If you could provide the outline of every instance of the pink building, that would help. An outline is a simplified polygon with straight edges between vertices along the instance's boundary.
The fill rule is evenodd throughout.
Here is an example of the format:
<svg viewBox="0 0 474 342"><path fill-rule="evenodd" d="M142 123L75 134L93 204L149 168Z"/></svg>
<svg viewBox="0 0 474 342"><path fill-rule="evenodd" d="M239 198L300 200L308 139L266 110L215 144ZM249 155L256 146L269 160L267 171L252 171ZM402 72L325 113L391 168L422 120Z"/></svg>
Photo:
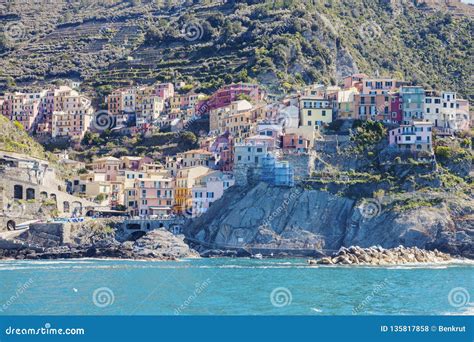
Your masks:
<svg viewBox="0 0 474 342"><path fill-rule="evenodd" d="M172 178L167 178L157 177L157 178L135 179L134 188L135 201L134 201L129 197L127 202L136 202L134 206L129 207L129 211L131 211L133 215L145 216L154 215L169 215L172 211L174 200L174 184Z"/></svg>
<svg viewBox="0 0 474 342"><path fill-rule="evenodd" d="M225 190L234 185L235 181L231 174L223 173L219 171L214 171L198 178L192 190L192 213L193 217L199 216L207 211L212 204L214 202L222 197Z"/></svg>
<svg viewBox="0 0 474 342"><path fill-rule="evenodd" d="M233 167L233 139L229 132L227 132L222 135L218 136L209 148L209 152L211 152L214 156L217 169L221 171L232 171Z"/></svg>
<svg viewBox="0 0 474 342"><path fill-rule="evenodd" d="M171 83L159 83L161 84L154 85L155 89L155 95L156 95L160 97L164 100L174 97L174 85Z"/></svg>
<svg viewBox="0 0 474 342"><path fill-rule="evenodd" d="M121 162L120 159L113 157L110 156L101 158L95 160L87 166L90 168L96 173L105 173L105 181L116 181L120 166Z"/></svg>
<svg viewBox="0 0 474 342"><path fill-rule="evenodd" d="M286 150L292 150L298 152L307 152L309 149L310 144L310 140L301 135L298 135L294 133L290 133L292 134L285 134L283 137L283 149Z"/></svg>
<svg viewBox="0 0 474 342"><path fill-rule="evenodd" d="M349 89L353 87L357 88L359 92L361 92L363 87L363 80L364 78L368 78L368 75L361 73L357 74L355 74L348 76L347 76L343 79L344 83L344 89Z"/></svg>
<svg viewBox="0 0 474 342"><path fill-rule="evenodd" d="M219 108L230 105L234 101L238 100L239 95L245 95L249 96L252 101L257 102L263 98L263 93L257 84L239 83L224 86L215 92L208 100L203 103L199 104L197 109L204 108L207 113L210 110Z"/></svg>
<svg viewBox="0 0 474 342"><path fill-rule="evenodd" d="M145 164L149 164L153 162L153 159L146 157L124 156L123 155L120 159L121 164L119 168L124 169L135 171L141 170L142 168Z"/></svg>
<svg viewBox="0 0 474 342"><path fill-rule="evenodd" d="M425 151L432 152L432 122L424 122L416 121L409 125L403 125L397 128L393 129L389 131L389 144L393 146L403 150L420 151Z"/></svg>

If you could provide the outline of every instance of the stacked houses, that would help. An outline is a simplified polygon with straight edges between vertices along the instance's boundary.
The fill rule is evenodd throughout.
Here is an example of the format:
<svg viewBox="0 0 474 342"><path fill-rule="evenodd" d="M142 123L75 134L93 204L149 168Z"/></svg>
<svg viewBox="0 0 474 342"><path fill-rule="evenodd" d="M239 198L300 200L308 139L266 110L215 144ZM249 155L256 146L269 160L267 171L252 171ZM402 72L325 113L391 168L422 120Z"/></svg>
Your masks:
<svg viewBox="0 0 474 342"><path fill-rule="evenodd" d="M70 180L69 191L106 207L121 208L133 216L150 216L167 217L175 215L197 216L207 211L230 187L260 181L279 186L292 186L297 178L309 175L314 164L314 148L321 136L322 128L337 120L364 120L379 121L389 126L389 144L399 150L432 152L433 135L435 131L447 134L461 130L469 129L471 120L468 101L460 98L455 92L428 90L391 77L373 77L363 74L355 74L344 78L339 86L311 85L294 94L290 94L277 101L270 101L258 85L242 83L224 86L209 96L192 92L179 93L172 83L161 83L148 86L136 86L116 89L106 98L107 112L116 123L134 127L138 131L158 130L164 126L178 129L202 116L209 117L209 135L199 137L200 148L153 160L147 157L127 156L117 158L109 156L97 159L87 165L87 170ZM0 98L0 112L13 121L18 121L29 132L57 137L65 136L80 138L92 125L94 111L88 98L68 86L50 88L34 93L8 93Z"/></svg>

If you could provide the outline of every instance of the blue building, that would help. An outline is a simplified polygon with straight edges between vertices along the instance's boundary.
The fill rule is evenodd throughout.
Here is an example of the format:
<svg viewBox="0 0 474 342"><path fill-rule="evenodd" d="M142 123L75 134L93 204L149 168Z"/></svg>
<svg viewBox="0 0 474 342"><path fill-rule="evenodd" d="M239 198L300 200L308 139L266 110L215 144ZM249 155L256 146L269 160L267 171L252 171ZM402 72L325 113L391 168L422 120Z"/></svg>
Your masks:
<svg viewBox="0 0 474 342"><path fill-rule="evenodd" d="M275 156L272 154L268 154L263 158L262 163L261 180L267 183L278 186L294 186L294 175L293 170L291 166L287 161L281 162L277 161Z"/></svg>

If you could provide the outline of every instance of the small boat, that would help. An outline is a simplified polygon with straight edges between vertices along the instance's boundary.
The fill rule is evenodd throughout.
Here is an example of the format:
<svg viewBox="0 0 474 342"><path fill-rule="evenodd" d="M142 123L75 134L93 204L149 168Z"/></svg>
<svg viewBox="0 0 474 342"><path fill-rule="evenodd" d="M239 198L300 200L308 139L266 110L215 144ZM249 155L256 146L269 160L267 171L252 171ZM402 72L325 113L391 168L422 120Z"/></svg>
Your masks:
<svg viewBox="0 0 474 342"><path fill-rule="evenodd" d="M262 254L258 253L256 254L251 256L251 258L256 259L263 259L263 258Z"/></svg>

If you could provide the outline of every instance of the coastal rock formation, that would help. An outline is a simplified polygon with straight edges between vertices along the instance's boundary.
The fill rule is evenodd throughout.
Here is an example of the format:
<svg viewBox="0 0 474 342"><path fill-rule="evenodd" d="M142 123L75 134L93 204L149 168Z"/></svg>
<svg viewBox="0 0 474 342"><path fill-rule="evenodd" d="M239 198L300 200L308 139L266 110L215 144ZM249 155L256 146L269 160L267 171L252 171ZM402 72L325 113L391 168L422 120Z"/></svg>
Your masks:
<svg viewBox="0 0 474 342"><path fill-rule="evenodd" d="M41 225L33 227L8 244L0 245L0 258L33 259L92 258L152 259L161 260L175 260L180 258L199 257L198 253L191 249L184 242L184 235L176 236L164 229L159 229L151 231L136 241L130 241L120 242L115 239L115 231L109 226L112 222L89 221L72 225L67 223L65 228L71 232L68 243L64 241L64 229L60 230L56 229L59 224Z"/></svg>
<svg viewBox="0 0 474 342"><path fill-rule="evenodd" d="M195 250L190 249L188 245L184 243L184 235L175 236L165 229L161 228L149 232L144 236L133 243L129 242L124 243L125 247L131 247L134 257L143 258L150 258L173 259L193 257L199 257L199 254Z"/></svg>
<svg viewBox="0 0 474 342"><path fill-rule="evenodd" d="M400 245L431 250L437 249L450 254L474 258L474 210L473 201L460 198L452 198L434 205L418 205L401 209L396 206L408 201L389 198L370 202L369 207L372 211L364 213L364 204L347 197L333 195L327 191L309 190L298 187L293 188L272 186L265 183L260 183L253 187L234 187L225 193L221 199L213 203L208 212L194 220L187 228L186 235L218 249L226 249L230 246L266 246L270 248L313 248L321 250L327 254L336 251L343 246L357 245L363 247L379 245L385 248L393 248ZM430 194L421 193L419 203ZM361 193L365 191L362 186L352 191ZM409 198L412 202L417 193L413 192Z"/></svg>
<svg viewBox="0 0 474 342"><path fill-rule="evenodd" d="M308 264L329 265L392 265L412 263L432 263L443 262L452 260L450 255L437 250L431 251L420 249L416 247L407 248L402 246L390 249L385 249L379 246L374 246L367 248L363 248L356 246L352 246L348 248L341 247L339 251L331 256L322 258L317 260L309 260Z"/></svg>

